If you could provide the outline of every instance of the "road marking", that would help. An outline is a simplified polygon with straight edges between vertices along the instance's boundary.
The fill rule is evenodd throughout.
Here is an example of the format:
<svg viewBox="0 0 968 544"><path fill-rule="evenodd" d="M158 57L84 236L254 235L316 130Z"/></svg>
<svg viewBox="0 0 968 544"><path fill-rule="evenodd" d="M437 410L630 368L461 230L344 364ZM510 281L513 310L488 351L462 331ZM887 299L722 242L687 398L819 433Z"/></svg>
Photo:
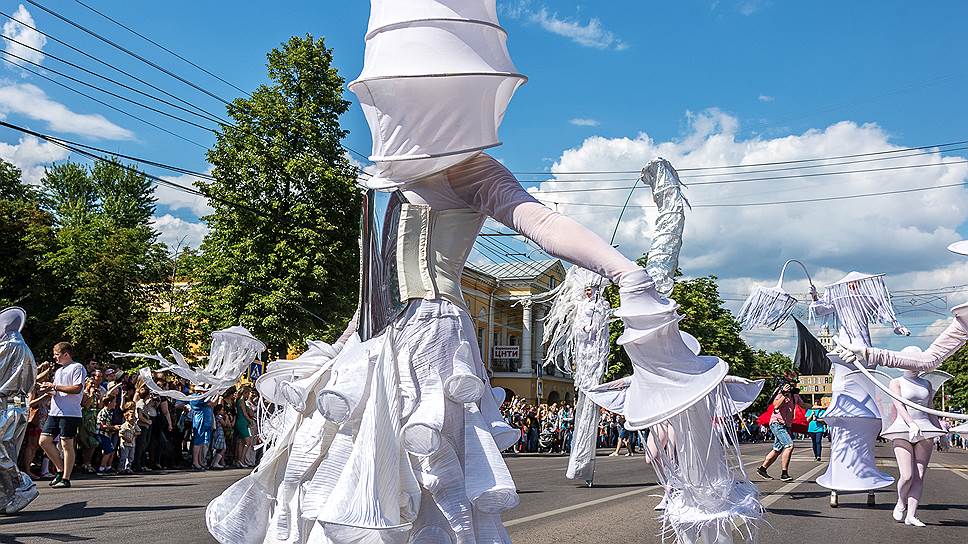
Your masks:
<svg viewBox="0 0 968 544"><path fill-rule="evenodd" d="M964 473L964 469L956 469L944 467L943 470L947 470L967 480L968 480L968 474Z"/></svg>
<svg viewBox="0 0 968 544"><path fill-rule="evenodd" d="M765 508L777 501L784 495L792 491L804 483L812 482L815 475L827 467L827 463L823 463L806 472L795 481L785 485L772 492L767 493L765 497L761 499L761 505Z"/></svg>
<svg viewBox="0 0 968 544"><path fill-rule="evenodd" d="M637 495L650 491L663 488L659 485L653 485L647 487L617 494L553 510L507 521L504 526L509 527L538 520L544 518L561 514L587 507Z"/></svg>
<svg viewBox="0 0 968 544"><path fill-rule="evenodd" d="M592 500L544 512L510 520L504 523L504 527L510 527L573 511L576 510L609 502L641 494L650 491L661 489L661 485L656 484L642 488ZM759 464L762 462L758 460L744 463L744 468Z"/></svg>

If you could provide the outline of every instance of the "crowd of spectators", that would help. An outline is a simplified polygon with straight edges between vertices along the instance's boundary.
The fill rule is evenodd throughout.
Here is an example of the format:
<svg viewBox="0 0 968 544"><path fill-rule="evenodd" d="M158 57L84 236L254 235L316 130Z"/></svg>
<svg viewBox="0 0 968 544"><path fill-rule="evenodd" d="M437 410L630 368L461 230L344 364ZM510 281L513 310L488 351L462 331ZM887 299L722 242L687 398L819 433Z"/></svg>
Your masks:
<svg viewBox="0 0 968 544"><path fill-rule="evenodd" d="M506 421L512 426L520 430L521 436L518 442L508 450L515 453L570 453L574 430L575 408L573 403L567 402L535 405L520 397L516 397L504 403L501 410ZM619 455L622 449L630 456L642 448L641 435L624 429L624 417L602 409L598 432L597 444L599 448L614 448L612 455Z"/></svg>
<svg viewBox="0 0 968 544"><path fill-rule="evenodd" d="M136 372L129 373L91 361L84 365L73 360L71 345L63 341L53 348L54 361L39 363L37 383L29 395L28 426L19 461L21 469L36 480L51 480L52 487L70 487L71 473L106 474L129 474L168 469L190 469L198 470L252 467L258 462L254 441L258 435L256 411L259 396L253 386L234 387L213 399L184 402L154 393ZM167 373L154 373L154 382L162 388L188 394L196 392L188 382Z"/></svg>

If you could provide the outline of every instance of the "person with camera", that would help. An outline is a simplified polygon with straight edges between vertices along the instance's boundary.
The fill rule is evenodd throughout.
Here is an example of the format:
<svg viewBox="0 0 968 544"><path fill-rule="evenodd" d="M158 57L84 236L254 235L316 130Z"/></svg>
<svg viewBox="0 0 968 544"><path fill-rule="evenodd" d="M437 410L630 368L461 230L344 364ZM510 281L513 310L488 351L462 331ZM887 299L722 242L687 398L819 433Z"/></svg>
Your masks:
<svg viewBox="0 0 968 544"><path fill-rule="evenodd" d="M773 447L757 470L758 474L764 478L773 479L768 473L768 469L779 457L781 461L781 474L780 479L785 482L793 480L788 471L792 456L794 444L790 431L794 418L796 405L808 410L812 406L803 401L799 394L799 389L795 387L793 382L785 381L776 392L771 402L772 412L769 421L769 427L775 438Z"/></svg>

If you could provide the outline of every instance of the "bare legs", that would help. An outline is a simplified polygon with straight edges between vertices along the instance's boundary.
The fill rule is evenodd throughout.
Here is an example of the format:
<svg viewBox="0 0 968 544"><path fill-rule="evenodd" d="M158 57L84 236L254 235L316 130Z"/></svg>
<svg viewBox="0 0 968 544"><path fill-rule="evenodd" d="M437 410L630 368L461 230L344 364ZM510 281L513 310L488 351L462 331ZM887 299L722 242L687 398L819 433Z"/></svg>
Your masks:
<svg viewBox="0 0 968 544"><path fill-rule="evenodd" d="M69 481L71 476L75 460L74 438L67 439L60 436L60 448L54 443L54 439L51 435L42 434L40 438L40 446L48 457L54 464L57 471L62 473L62 478Z"/></svg>
<svg viewBox="0 0 968 544"><path fill-rule="evenodd" d="M925 526L916 516L918 506L923 490L925 472L932 453L933 448L932 440L922 440L913 444L907 440L895 439L893 443L900 474L897 484L898 496L898 502L894 512L895 519L900 521L900 516L906 510L906 516L903 521L908 525Z"/></svg>

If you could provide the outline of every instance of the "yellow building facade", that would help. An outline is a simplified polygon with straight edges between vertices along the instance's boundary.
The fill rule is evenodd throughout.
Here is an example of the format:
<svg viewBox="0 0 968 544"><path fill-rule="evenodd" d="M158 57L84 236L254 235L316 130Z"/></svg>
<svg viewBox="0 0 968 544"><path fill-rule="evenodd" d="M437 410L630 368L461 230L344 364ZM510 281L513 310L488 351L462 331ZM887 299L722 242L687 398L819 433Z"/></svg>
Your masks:
<svg viewBox="0 0 968 544"><path fill-rule="evenodd" d="M534 403L573 402L575 395L573 381L554 368L541 368L544 352L542 342L544 317L550 306L549 302L532 302L531 297L545 293L559 285L565 276L565 269L560 260L545 260L513 263L466 264L462 278L462 291L470 314L475 323L478 342L483 360L490 374L492 386L505 388L508 397L523 397Z"/></svg>

